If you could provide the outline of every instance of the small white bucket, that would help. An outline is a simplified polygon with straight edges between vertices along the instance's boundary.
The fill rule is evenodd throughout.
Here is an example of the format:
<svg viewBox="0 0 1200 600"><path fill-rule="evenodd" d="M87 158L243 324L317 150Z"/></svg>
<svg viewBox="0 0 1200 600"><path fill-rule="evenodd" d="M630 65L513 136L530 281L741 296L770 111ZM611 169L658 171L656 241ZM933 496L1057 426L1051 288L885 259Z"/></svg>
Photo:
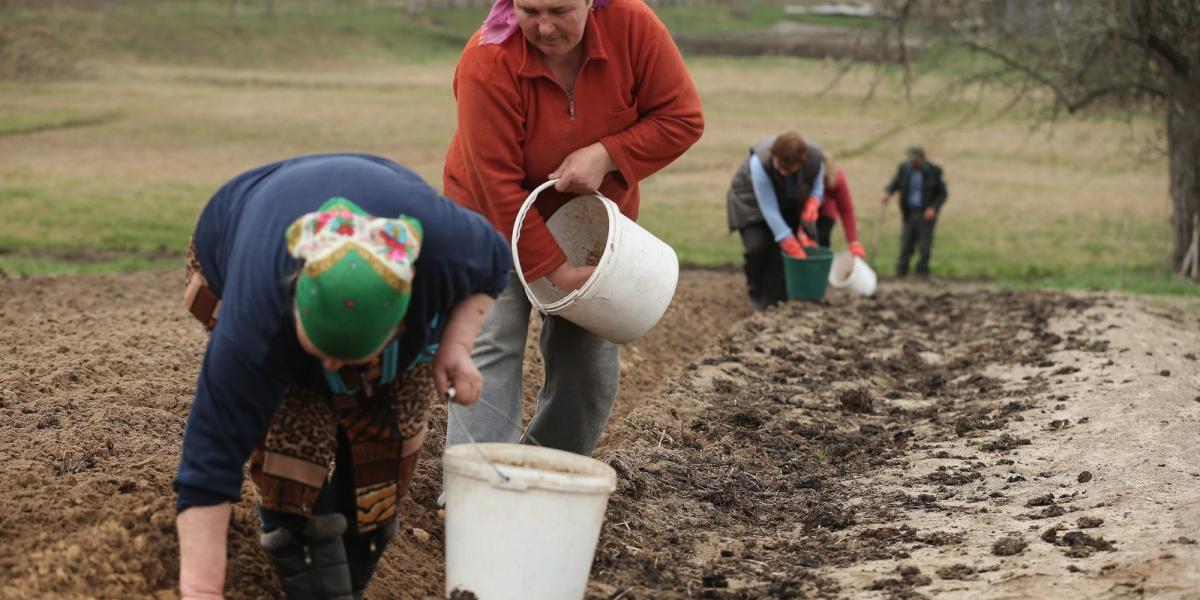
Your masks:
<svg viewBox="0 0 1200 600"><path fill-rule="evenodd" d="M555 184L557 180L549 180L529 194L515 220L511 241L515 269L534 308L545 314L560 316L614 343L625 343L641 337L657 323L669 306L677 285L679 268L677 256L671 247L622 214L616 204L599 193L574 198L561 207L545 224L573 266L595 265L595 271L579 289L567 292L554 286L544 277L531 283L525 280L518 251L518 242L525 217L543 191Z"/></svg>
<svg viewBox="0 0 1200 600"><path fill-rule="evenodd" d="M470 591L481 600L562 600L583 598L610 493L616 488L616 473L610 466L594 459L558 450L519 444L457 444L448 448L443 456L446 502L445 540L446 552L446 594Z"/></svg>
<svg viewBox="0 0 1200 600"><path fill-rule="evenodd" d="M877 283L877 277L875 272L864 260L847 252L838 252L834 256L827 282L833 287L839 289L847 289L861 295L869 297L874 294Z"/></svg>

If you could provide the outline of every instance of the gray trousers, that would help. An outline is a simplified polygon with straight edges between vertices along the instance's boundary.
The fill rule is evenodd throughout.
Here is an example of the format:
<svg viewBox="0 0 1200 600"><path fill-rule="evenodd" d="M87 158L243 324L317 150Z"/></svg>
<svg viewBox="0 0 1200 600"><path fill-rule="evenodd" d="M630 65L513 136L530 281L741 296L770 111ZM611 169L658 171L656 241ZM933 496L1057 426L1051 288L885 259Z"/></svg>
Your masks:
<svg viewBox="0 0 1200 600"><path fill-rule="evenodd" d="M930 270L930 262L936 219L932 221L926 221L923 214L923 210L911 210L902 225L901 246L897 264L897 275L907 275L913 251L919 248L919 257L916 267L916 272L920 275L928 275Z"/></svg>
<svg viewBox="0 0 1200 600"><path fill-rule="evenodd" d="M544 319L540 337L540 347L545 369L545 381L539 392L537 406L528 430L531 437L544 446L586 455L592 453L606 424L617 394L620 374L619 347L560 317L549 316ZM452 403L449 408L456 416L448 422L447 446L470 441L461 426L465 426L477 442L518 442L521 432L510 421L520 424L523 414L523 359L532 307L518 278L513 274L507 287L500 295L483 323L471 357L483 376L482 399L507 414L508 421L481 403L468 407Z"/></svg>

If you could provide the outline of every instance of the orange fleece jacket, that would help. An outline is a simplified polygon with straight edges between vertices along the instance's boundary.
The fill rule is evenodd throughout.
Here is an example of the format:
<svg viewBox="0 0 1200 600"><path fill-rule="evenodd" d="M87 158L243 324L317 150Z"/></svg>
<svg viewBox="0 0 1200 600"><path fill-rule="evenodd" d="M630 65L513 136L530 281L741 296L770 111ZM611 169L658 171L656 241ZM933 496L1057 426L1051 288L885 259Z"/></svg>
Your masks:
<svg viewBox="0 0 1200 600"><path fill-rule="evenodd" d="M478 31L468 42L459 60L454 79L458 127L448 150L444 173L444 194L453 201L482 213L507 239L511 236L516 216L530 190L544 182L571 152L597 142L602 143L619 169L605 176L599 191L618 204L623 214L636 221L639 205L638 182L672 162L699 139L704 125L700 98L678 50L665 27L643 0L613 0L609 6L590 12L583 37L584 55L572 101L542 60L541 52L527 42L519 30L502 43L480 46ZM571 197L557 193L543 193L524 221L519 246L521 265L528 280L540 279L563 263L566 259L544 222Z"/></svg>

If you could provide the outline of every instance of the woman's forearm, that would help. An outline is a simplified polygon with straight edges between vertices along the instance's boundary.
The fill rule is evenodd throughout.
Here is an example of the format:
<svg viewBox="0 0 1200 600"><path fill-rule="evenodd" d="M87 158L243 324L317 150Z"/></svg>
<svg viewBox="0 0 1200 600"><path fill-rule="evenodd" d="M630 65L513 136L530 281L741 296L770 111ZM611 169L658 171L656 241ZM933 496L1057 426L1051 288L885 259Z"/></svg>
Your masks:
<svg viewBox="0 0 1200 600"><path fill-rule="evenodd" d="M494 299L489 295L480 293L472 295L460 302L453 308L442 339L441 345L460 344L469 352L473 349L475 340L482 326L484 319L494 303Z"/></svg>
<svg viewBox="0 0 1200 600"><path fill-rule="evenodd" d="M225 502L217 505L190 507L179 513L176 520L180 551L180 570L179 583L181 598L222 598L226 569L226 556L228 525L231 513L231 503Z"/></svg>

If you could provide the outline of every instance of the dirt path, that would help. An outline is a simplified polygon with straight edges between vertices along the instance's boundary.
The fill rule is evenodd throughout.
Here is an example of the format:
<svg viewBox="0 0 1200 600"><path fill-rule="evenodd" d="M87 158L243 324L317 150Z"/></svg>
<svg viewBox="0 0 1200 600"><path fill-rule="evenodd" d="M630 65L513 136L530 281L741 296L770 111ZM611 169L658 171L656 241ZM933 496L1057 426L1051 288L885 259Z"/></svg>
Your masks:
<svg viewBox="0 0 1200 600"><path fill-rule="evenodd" d="M893 577L900 564L915 564L935 580L923 593L948 598L1123 597L1200 598L1200 457L1200 327L1195 314L1148 309L1144 303L1113 297L1085 311L1065 314L1051 320L1049 329L1066 341L1047 356L1047 363L989 368L985 373L1001 382L1004 389L1020 389L1026 378L1045 379L1049 385L1005 430L1008 435L1031 443L988 461L978 471L983 477L951 496L945 488L912 485L912 475L961 468L978 458L978 438L957 437L932 443L900 469L889 469L871 477L871 485L885 494L905 489L935 494L943 510L918 511L907 520L917 530L943 530L961 534L964 542L957 549L915 548L909 560L859 565L835 574L842 586L857 590L883 577ZM992 544L1003 537L1019 538L1028 548L1013 558L994 556ZM975 455L968 459L943 458L943 453ZM1079 531L1093 537L1095 542L1077 536ZM938 577L944 570L955 578Z"/></svg>
<svg viewBox="0 0 1200 600"><path fill-rule="evenodd" d="M886 284L876 301L833 296L827 306L793 305L746 319L739 275L690 270L663 325L623 353L626 380L601 456L621 473L593 571L592 598L1015 597L1189 597L1200 581L1200 503L1200 365L1200 329L1195 302L1166 305L1116 296L1076 297L1053 293L1001 293L955 287L932 291ZM176 573L172 479L204 337L177 306L178 272L0 281L0 484L0 598L171 596ZM441 593L441 527L434 502L440 477L435 434L404 507L404 530L384 559L370 597L426 597ZM278 588L258 546L252 504L246 498L234 510L228 591L231 598L274 597ZM994 543L1013 534L1026 546L1013 556L993 555ZM534 360L528 372L531 390L539 372Z"/></svg>
<svg viewBox="0 0 1200 600"><path fill-rule="evenodd" d="M936 294L888 285L875 302L834 297L833 307L792 306L748 319L699 364L670 383L657 404L634 411L605 456L622 474L617 495L612 500L591 587L594 598L918 598L1081 598L1136 597L1195 598L1200 596L1200 460L1196 459L1200 428L1200 338L1195 301L1167 311L1123 297L952 290Z"/></svg>

